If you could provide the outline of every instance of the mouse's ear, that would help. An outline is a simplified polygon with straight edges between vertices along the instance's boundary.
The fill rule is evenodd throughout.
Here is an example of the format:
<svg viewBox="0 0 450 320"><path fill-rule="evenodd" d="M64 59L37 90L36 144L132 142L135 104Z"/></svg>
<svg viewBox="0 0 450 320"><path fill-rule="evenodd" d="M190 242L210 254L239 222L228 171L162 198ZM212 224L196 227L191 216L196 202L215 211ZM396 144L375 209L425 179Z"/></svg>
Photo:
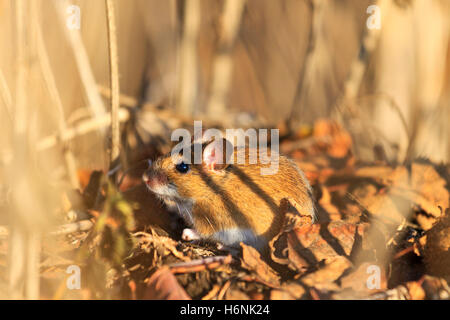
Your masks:
<svg viewBox="0 0 450 320"><path fill-rule="evenodd" d="M229 163L234 151L234 146L229 141L224 138L220 138L222 139L214 140L207 145L206 146L203 151L203 165L208 169L213 171L222 170L228 167Z"/></svg>

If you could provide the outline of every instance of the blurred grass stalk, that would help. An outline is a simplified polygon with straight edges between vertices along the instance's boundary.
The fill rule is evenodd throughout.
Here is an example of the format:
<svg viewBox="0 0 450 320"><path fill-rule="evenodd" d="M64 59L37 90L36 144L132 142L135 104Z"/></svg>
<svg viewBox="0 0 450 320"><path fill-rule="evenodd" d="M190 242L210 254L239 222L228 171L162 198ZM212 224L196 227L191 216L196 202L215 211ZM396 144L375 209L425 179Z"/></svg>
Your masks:
<svg viewBox="0 0 450 320"><path fill-rule="evenodd" d="M14 97L11 93L2 73L1 90L2 101L12 120L11 131L7 133L11 150L10 159L4 162L5 183L11 190L11 199L8 212L9 217L8 260L7 265L9 282L8 287L8 297L12 299L40 299L40 276L39 271L42 237L50 228L64 183L51 177L55 169L52 165L64 159L68 178L72 187L79 187L76 173L75 158L68 147L69 140L84 132L101 129L111 123L111 114L105 113L101 99L86 56L82 54L84 47L79 37L66 33L66 37L70 39L83 84L85 88L94 118L81 123L74 128L68 128L65 121L64 107L57 86L42 34L40 16L42 1L13 0L10 4L15 15L13 20L13 32L15 68L15 76ZM45 117L49 115L55 115L57 135L41 139L41 130L51 125ZM116 107L116 121L123 118L123 112L119 113ZM61 159L59 153L61 148L65 156ZM66 8L57 6L64 14ZM52 146L63 147L52 150ZM64 23L62 29L67 29ZM107 121L101 120L107 116Z"/></svg>
<svg viewBox="0 0 450 320"><path fill-rule="evenodd" d="M65 18L66 9L72 4L65 0L54 0L53 3L55 6L60 23L60 27L65 31L66 38L68 39L74 55L83 87L89 103L89 107L94 117L98 119L105 114L106 110L102 99L96 88L96 83L92 69L89 62L89 58L81 36L79 30L75 29L69 29L66 25L66 16Z"/></svg>
<svg viewBox="0 0 450 320"><path fill-rule="evenodd" d="M12 210L10 211L11 233L9 238L8 255L9 281L9 297L13 299L39 299L39 279L38 270L41 232L39 224L33 223L43 215L42 206L34 202L43 200L33 195L32 166L30 156L33 151L30 130L30 111L28 107L29 89L28 84L31 58L29 50L30 30L27 22L30 18L30 8L26 6L24 0L11 1L15 12L15 46L14 46L16 61L15 96L15 103L12 138L12 143L14 158L7 171L7 178L12 190Z"/></svg>
<svg viewBox="0 0 450 320"><path fill-rule="evenodd" d="M352 64L350 75L345 83L345 98L346 126L354 135L357 156L362 159L373 159L373 147L381 147L385 158L393 162L407 162L415 158L424 156L435 161L448 161L450 158L448 125L441 119L450 118L450 109L447 101L442 103L439 99L445 97L445 74L450 72L448 57L450 27L449 18L450 10L449 2L439 0L398 2L377 0L381 15L381 30L367 28L360 49L360 57ZM358 91L366 83L366 89L374 93L374 99L365 99L368 104L364 105L354 99L364 97Z"/></svg>
<svg viewBox="0 0 450 320"><path fill-rule="evenodd" d="M179 70L177 96L176 102L177 104L177 108L181 114L187 115L191 115L194 113L194 109L197 96L198 84L197 74L198 70L197 59L197 43L200 25L201 15L200 0L186 0L184 3L184 7L182 19L182 32L179 52L178 63Z"/></svg>
<svg viewBox="0 0 450 320"><path fill-rule="evenodd" d="M213 68L211 92L210 98L206 108L208 108L207 113L211 118L222 119L225 113L228 93L232 76L233 63L231 54L236 38L238 34L239 28L241 22L246 0L226 0L221 18L221 26L218 47L213 62Z"/></svg>
<svg viewBox="0 0 450 320"><path fill-rule="evenodd" d="M323 27L324 5L323 0L310 0L309 3L312 15L311 20L311 26L308 38L308 45L303 68L297 84L296 91L293 101L289 118L287 120L290 132L296 131L302 122L302 116L305 111L304 106L304 100L308 94L311 94L314 85L316 81L317 74L323 69L322 65L329 69L329 62L330 58L323 45Z"/></svg>
<svg viewBox="0 0 450 320"><path fill-rule="evenodd" d="M118 160L120 155L120 133L119 110L120 103L119 100L120 96L119 75L117 39L116 33L115 12L113 2L112 0L105 0L107 21L108 39L109 61L111 96L111 135L110 166L111 171L114 162Z"/></svg>
<svg viewBox="0 0 450 320"><path fill-rule="evenodd" d="M36 30L37 38L37 52L45 84L52 101L57 111L57 124L59 135L63 136L67 129L65 121L65 114L60 95L59 94L56 83L48 56L42 33L40 17L38 15L40 11L34 5L35 9L32 13L33 28ZM63 149L66 171L72 187L79 188L79 184L76 171L76 163L75 158L68 145L68 141L60 141L63 145Z"/></svg>
<svg viewBox="0 0 450 320"><path fill-rule="evenodd" d="M370 62L373 57L373 53L377 49L380 39L381 29L377 28L368 28L367 25L364 29L363 35L359 45L358 55L354 59L350 67L349 73L344 82L343 91L336 103L334 113L334 117L344 122L346 128L349 128L351 133L358 135L365 133L370 140L370 146L375 146L377 141L381 137L386 140L381 131L377 128L378 124L373 123L361 115L360 105L361 101L357 99L360 97L360 92L364 77L368 70ZM384 17L388 16L392 2L389 0L378 0L373 4L379 8L380 15ZM403 119L402 123L408 136L408 130L403 115L395 102L390 96L386 96L385 99L390 99L391 103L390 106L395 109L397 107L398 114L396 115L401 119ZM362 128L362 133L357 130ZM355 122L357 128L355 131ZM385 22L383 19L381 23Z"/></svg>

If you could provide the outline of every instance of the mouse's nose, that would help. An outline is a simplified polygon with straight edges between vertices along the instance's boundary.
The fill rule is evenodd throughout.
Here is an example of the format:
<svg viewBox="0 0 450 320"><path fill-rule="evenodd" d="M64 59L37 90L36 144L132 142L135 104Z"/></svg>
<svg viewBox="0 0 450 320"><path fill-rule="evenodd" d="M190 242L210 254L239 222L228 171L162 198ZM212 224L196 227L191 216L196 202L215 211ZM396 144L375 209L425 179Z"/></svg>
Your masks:
<svg viewBox="0 0 450 320"><path fill-rule="evenodd" d="M162 172L151 169L148 169L143 175L143 180L146 185L150 188L153 189L159 187L159 186L167 184L168 180L166 175Z"/></svg>
<svg viewBox="0 0 450 320"><path fill-rule="evenodd" d="M147 170L143 175L142 178L144 182L144 183L148 184L149 180L149 175L147 174Z"/></svg>

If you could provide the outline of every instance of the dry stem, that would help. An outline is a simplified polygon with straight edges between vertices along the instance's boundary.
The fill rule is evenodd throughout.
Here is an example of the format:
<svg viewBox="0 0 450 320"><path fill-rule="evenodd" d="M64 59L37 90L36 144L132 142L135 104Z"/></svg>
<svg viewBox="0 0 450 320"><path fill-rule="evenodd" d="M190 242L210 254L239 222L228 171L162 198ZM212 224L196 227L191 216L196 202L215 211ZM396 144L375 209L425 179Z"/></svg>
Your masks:
<svg viewBox="0 0 450 320"><path fill-rule="evenodd" d="M108 38L109 60L110 81L111 93L111 136L112 138L110 160L111 164L119 157L120 151L120 130L118 113L119 107L119 98L120 94L119 81L118 56L115 16L114 6L112 0L105 0L107 19Z"/></svg>
<svg viewBox="0 0 450 320"><path fill-rule="evenodd" d="M232 62L231 52L237 36L245 5L246 0L227 0L224 7L224 11L221 18L222 24L221 32L219 36L219 43L216 55L213 62L212 93L208 105L208 113L211 117L218 118L222 116L225 112L226 99L232 75L233 61Z"/></svg>

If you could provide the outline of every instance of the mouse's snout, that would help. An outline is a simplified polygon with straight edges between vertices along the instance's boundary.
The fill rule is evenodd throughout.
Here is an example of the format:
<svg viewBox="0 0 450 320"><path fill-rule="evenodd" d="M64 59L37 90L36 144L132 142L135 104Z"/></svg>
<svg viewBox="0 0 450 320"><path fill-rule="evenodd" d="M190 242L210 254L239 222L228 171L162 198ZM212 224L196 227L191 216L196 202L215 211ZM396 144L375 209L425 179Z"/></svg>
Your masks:
<svg viewBox="0 0 450 320"><path fill-rule="evenodd" d="M150 167L143 175L143 180L148 187L153 190L154 190L162 186L163 186L167 185L168 181L167 175L162 172L159 170L155 170L151 168Z"/></svg>

